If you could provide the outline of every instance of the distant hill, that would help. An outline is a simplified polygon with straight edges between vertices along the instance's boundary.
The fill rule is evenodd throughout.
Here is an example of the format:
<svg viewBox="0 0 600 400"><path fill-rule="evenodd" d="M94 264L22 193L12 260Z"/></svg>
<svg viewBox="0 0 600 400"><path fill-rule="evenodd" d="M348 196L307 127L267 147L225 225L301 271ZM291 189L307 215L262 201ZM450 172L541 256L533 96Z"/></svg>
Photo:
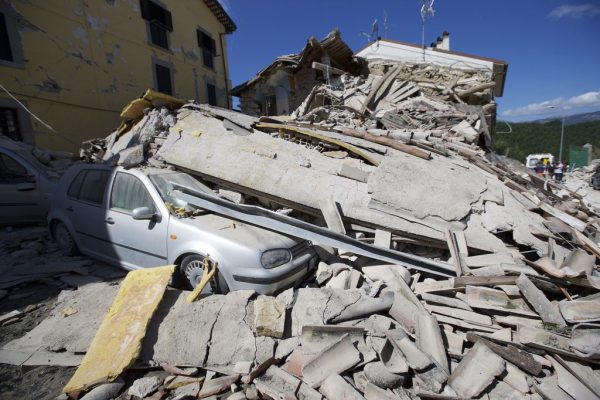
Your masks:
<svg viewBox="0 0 600 400"><path fill-rule="evenodd" d="M584 113L572 115L565 118L565 125L572 125L587 122L597 121L600 120L600 111L596 111L594 112ZM531 121L531 122L544 124L555 121L559 121L562 119L554 117L550 117L552 118L548 118Z"/></svg>
<svg viewBox="0 0 600 400"><path fill-rule="evenodd" d="M516 159L523 163L527 155L534 153L551 153L558 157L561 128L561 120L554 119L547 122L540 121L517 123L510 123L513 133L496 133L494 140L497 153ZM575 121L579 118L586 122L566 123L564 134L563 157L568 163L569 146L580 147L587 143L593 144L592 158L600 158L600 112L575 115ZM499 131L507 130L506 125L499 121L497 125ZM594 120L588 121L594 115L598 117Z"/></svg>

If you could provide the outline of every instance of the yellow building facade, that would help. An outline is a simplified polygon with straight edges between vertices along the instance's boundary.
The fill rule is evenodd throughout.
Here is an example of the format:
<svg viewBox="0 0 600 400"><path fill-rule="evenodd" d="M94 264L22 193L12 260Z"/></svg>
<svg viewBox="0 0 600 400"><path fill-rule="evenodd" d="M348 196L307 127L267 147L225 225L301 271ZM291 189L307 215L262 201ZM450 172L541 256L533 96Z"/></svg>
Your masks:
<svg viewBox="0 0 600 400"><path fill-rule="evenodd" d="M235 24L216 0L0 0L0 83L5 89L0 88L0 133L41 147L62 150L77 150L81 141L105 136L118 126L120 110L149 87L180 98L231 108L226 36L236 30ZM28 113L16 100L56 131L54 132Z"/></svg>

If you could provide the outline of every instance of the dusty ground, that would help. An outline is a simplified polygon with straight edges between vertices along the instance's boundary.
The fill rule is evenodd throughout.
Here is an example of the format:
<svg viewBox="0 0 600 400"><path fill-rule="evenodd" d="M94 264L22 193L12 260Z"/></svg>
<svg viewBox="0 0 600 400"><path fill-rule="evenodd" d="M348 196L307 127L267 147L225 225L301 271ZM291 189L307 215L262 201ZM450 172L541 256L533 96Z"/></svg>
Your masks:
<svg viewBox="0 0 600 400"><path fill-rule="evenodd" d="M61 393L61 389L73 373L76 368L52 367L43 366L33 367L22 367L5 364L0 364L0 399L53 399ZM35 308L35 310L27 313L21 320L6 326L0 326L0 346L22 336L40 323L49 313L60 290L56 287L36 283L31 285L24 285L21 291L28 296L13 298L8 296L0 300L0 315L15 309Z"/></svg>
<svg viewBox="0 0 600 400"><path fill-rule="evenodd" d="M31 330L47 317L59 293L63 290L73 289L55 279L46 279L42 282L28 282L5 290L9 291L0 300L0 315L15 310L20 310L25 312L23 317L19 320L4 326L0 325L0 346L14 339L21 337ZM74 372L76 368L66 367L38 366L34 367L21 367L0 363L0 399L53 399L60 395L63 388ZM11 259L9 252L1 243L4 232L14 232L14 229L0 228L0 264L4 265L16 262ZM60 255L51 244L46 246L48 252L43 256L48 260L59 259ZM90 267L91 270L114 270L111 266L95 261ZM19 260L19 268L26 269L36 262L34 258L30 260Z"/></svg>

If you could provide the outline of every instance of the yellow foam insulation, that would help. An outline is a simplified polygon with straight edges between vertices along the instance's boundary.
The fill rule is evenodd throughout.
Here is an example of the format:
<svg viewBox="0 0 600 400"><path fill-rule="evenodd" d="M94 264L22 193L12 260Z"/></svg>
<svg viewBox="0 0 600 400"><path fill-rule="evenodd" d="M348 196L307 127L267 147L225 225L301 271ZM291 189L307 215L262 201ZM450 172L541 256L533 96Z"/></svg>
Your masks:
<svg viewBox="0 0 600 400"><path fill-rule="evenodd" d="M137 358L141 349L141 344L150 320L162 298L168 283L174 270L174 266L141 269L130 272L123 281L113 303L104 318L81 364L62 391L66 393L83 391L101 383L114 380L125 370L131 366Z"/></svg>

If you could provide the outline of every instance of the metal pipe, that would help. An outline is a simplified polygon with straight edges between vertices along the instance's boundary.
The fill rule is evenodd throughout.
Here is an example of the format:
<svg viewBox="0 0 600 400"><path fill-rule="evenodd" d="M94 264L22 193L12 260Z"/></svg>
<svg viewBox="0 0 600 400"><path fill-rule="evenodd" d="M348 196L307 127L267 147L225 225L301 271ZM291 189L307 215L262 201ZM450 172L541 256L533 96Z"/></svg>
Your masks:
<svg viewBox="0 0 600 400"><path fill-rule="evenodd" d="M455 276L454 268L449 264L390 249L378 247L361 242L345 235L334 232L326 228L321 227L259 207L248 205L236 204L209 193L199 191L174 182L170 182L176 190L171 192L172 196L205 210L253 225L284 234L316 242L323 245L345 250L377 260L400 265L439 277L449 278Z"/></svg>

